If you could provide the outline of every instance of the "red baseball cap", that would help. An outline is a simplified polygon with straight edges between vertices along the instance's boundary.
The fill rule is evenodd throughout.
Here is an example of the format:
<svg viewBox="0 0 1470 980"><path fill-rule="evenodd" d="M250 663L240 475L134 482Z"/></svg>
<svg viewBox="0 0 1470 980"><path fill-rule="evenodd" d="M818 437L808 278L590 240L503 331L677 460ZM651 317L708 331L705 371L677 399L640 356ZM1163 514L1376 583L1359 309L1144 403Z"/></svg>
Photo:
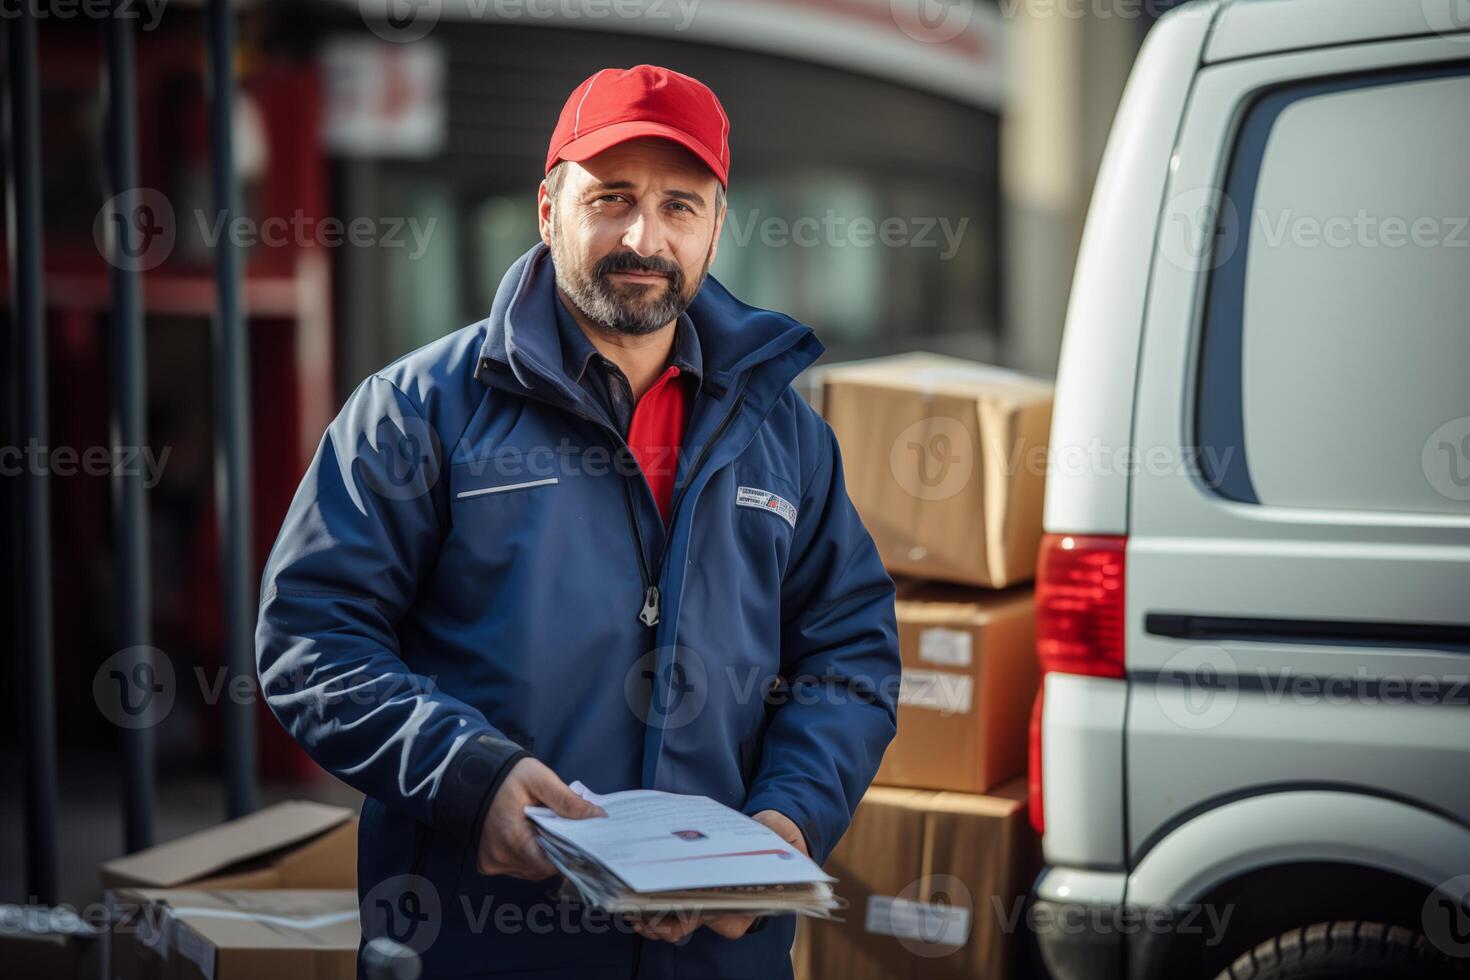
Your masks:
<svg viewBox="0 0 1470 980"><path fill-rule="evenodd" d="M639 137L663 137L690 149L713 171L723 186L728 187L729 153L729 120L717 97L706 85L691 77L666 68L645 64L626 69L604 68L577 85L564 106L552 136L546 162L548 174L559 160L583 161L619 143Z"/></svg>

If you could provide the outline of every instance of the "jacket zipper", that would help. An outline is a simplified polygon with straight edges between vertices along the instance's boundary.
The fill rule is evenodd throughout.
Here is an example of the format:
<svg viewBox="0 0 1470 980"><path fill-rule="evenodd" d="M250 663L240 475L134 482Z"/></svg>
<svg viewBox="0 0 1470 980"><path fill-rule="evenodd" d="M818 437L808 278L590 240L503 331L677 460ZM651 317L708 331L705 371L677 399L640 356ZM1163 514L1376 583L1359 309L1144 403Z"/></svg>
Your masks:
<svg viewBox="0 0 1470 980"><path fill-rule="evenodd" d="M677 512L681 501L713 447L743 405L745 394L741 392L710 438L704 445L686 475L685 482L675 497L670 508L671 519ZM645 578L645 602L638 618L649 627L658 625L660 613L660 595L655 578L652 582ZM655 570L660 578L672 540L672 526L665 536ZM636 515L631 508L631 498L629 498L630 512L634 517L634 530L637 535ZM640 557L642 554L642 539L639 535Z"/></svg>
<svg viewBox="0 0 1470 980"><path fill-rule="evenodd" d="M637 514L636 504L633 499L632 480L627 474L621 474L621 480L627 517L634 541L644 590L644 601L638 617L646 626L655 626L658 621L658 591L651 574L641 534L641 527ZM625 447L626 451L625 460L633 457L631 449Z"/></svg>
<svg viewBox="0 0 1470 980"><path fill-rule="evenodd" d="M620 474L620 481L623 486L626 515L638 560L640 575L644 590L644 602L639 614L640 620L651 626L658 622L658 591L653 582L632 495L631 479L626 474ZM625 439L611 426L590 414L521 389L515 394L569 412L575 416L593 424L610 436L615 448L626 458L633 454Z"/></svg>

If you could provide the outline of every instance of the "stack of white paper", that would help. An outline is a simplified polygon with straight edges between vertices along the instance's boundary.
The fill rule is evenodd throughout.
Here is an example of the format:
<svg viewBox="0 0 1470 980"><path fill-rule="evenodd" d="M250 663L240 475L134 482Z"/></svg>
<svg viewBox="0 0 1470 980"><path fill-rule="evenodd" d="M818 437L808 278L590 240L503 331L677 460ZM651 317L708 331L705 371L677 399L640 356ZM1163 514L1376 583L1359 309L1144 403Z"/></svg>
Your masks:
<svg viewBox="0 0 1470 980"><path fill-rule="evenodd" d="M792 913L827 918L842 905L831 889L834 878L764 825L707 797L638 790L599 795L577 782L571 788L606 811L607 818L572 819L558 816L547 807L526 807L545 853L587 904L617 913L690 912L704 911L754 915Z"/></svg>

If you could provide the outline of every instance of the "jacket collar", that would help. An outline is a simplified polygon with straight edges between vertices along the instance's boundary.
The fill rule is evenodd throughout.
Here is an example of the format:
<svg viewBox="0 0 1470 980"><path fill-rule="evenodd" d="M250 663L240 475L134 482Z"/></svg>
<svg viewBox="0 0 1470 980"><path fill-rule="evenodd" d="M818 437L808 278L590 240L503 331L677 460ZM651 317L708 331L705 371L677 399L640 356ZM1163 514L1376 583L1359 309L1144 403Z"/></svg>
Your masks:
<svg viewBox="0 0 1470 980"><path fill-rule="evenodd" d="M521 386L543 394L556 393L573 404L581 399L575 385L566 372L557 322L557 299L549 249L540 241L513 263L503 278L494 299L479 360L479 372L499 366L510 371ZM797 372L783 371L773 381L784 387L799 370L814 361L825 349L809 327L783 314L751 307L736 298L710 274L686 312L696 331L702 362L704 387L718 398L745 372L752 370L789 352L798 358ZM759 371L752 378L749 386L759 386Z"/></svg>
<svg viewBox="0 0 1470 980"><path fill-rule="evenodd" d="M554 306L561 349L563 371L574 384L581 385L591 362L602 356L559 297ZM697 333L687 312L680 314L675 323L675 332L668 362L678 367L682 375L692 382L691 392L697 396L703 375L703 361Z"/></svg>

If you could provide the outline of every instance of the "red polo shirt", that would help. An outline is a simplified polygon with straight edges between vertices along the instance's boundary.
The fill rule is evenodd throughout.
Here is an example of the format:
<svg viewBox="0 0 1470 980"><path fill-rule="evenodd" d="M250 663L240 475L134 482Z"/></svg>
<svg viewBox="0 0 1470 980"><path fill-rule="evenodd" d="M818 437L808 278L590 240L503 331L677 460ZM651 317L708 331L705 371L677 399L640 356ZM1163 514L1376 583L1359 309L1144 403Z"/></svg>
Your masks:
<svg viewBox="0 0 1470 980"><path fill-rule="evenodd" d="M614 426L623 434L651 488L666 525L669 520L678 459L692 405L702 381L702 358L697 333L687 313L681 315L677 321L672 348L664 371L635 403L628 379L614 363L599 352L573 318L564 300L555 306L566 374L604 408Z"/></svg>
<svg viewBox="0 0 1470 980"><path fill-rule="evenodd" d="M677 463L691 407L688 386L679 380L681 372L677 365L670 364L655 382L637 401L626 438L648 482L666 524L669 520Z"/></svg>

